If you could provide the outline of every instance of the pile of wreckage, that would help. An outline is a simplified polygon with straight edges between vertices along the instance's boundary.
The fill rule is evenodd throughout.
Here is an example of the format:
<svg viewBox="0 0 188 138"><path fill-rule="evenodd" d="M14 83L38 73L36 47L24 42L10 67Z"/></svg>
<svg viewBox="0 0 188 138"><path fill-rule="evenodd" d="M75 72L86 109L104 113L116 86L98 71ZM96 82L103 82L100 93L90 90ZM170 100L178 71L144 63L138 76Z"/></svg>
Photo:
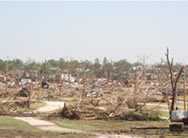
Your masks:
<svg viewBox="0 0 188 138"><path fill-rule="evenodd" d="M51 81L45 76L33 76L26 72L23 72L18 75L18 74L11 75L5 74L0 75L0 97L4 97L6 96L1 94L5 93L7 97L17 97L11 100L18 102L23 105L27 105L29 108L30 101L35 100L41 100L45 97L48 101L51 98L58 100L62 100L67 97L75 97L77 102L72 109L81 113L80 118L92 118L98 119L102 116L102 118L108 118L113 117L120 113L128 110L127 101L129 96L134 97L134 91L138 91L137 92L139 97L141 95L147 97L148 102L150 102L149 97L155 101L159 100L162 96L160 88L158 81L154 80L148 73L147 79L140 78L136 83L135 82L134 77L132 79L120 80L111 80L104 78L79 78L74 76L70 74L64 73L60 75L58 81ZM139 87L135 90L135 83ZM56 78L58 76L54 75ZM141 100L146 100L145 98Z"/></svg>

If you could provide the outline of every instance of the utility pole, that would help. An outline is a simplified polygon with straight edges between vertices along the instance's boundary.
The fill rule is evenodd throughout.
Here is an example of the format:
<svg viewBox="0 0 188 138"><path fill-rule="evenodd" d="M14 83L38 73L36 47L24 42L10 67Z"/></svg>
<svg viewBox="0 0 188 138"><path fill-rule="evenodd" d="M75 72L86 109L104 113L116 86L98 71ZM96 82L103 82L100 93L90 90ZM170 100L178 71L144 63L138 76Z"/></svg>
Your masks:
<svg viewBox="0 0 188 138"><path fill-rule="evenodd" d="M44 73L45 77L45 82L49 82L48 81L49 74L47 73L49 73L48 70L48 62L49 61L45 60L45 75ZM49 102L50 98L50 92L48 88L46 89L47 95L48 98L47 98Z"/></svg>
<svg viewBox="0 0 188 138"><path fill-rule="evenodd" d="M8 64L8 57L7 57L5 65L6 69L5 67L5 93L8 93L8 79L7 81L8 75L8 69L9 71L8 67L9 69Z"/></svg>
<svg viewBox="0 0 188 138"><path fill-rule="evenodd" d="M186 104L186 68L184 71L184 78L183 76L184 83L183 88L184 86L183 90L184 88L184 111L188 110L187 109Z"/></svg>

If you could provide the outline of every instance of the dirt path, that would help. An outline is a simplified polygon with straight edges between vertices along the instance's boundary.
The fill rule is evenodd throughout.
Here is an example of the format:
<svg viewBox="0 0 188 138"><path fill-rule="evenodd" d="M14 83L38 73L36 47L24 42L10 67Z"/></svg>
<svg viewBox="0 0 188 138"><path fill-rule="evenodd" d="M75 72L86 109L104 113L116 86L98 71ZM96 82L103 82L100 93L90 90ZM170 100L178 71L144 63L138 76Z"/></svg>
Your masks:
<svg viewBox="0 0 188 138"><path fill-rule="evenodd" d="M45 106L41 107L33 112L37 113L50 113L59 109L60 109L64 108L65 104L64 102L60 101L45 101L44 104L45 102Z"/></svg>
<svg viewBox="0 0 188 138"><path fill-rule="evenodd" d="M31 125L32 126L45 131L59 132L64 133L82 133L82 131L71 129L64 128L60 127L53 123L48 121L42 120L36 118L30 117L16 117L15 119L23 121Z"/></svg>
<svg viewBox="0 0 188 138"><path fill-rule="evenodd" d="M36 118L30 117L16 117L15 119L23 121L29 124L34 127L44 131L58 132L61 133L78 133L89 134L96 135L96 138L141 138L141 137L130 135L114 135L106 134L90 133L79 130L73 129L64 128L60 127L53 123L48 121L42 120Z"/></svg>
<svg viewBox="0 0 188 138"><path fill-rule="evenodd" d="M32 126L45 131L49 131L65 133L82 133L81 131L77 130L64 128L60 127L53 123L48 121L42 120L32 117L16 117L15 119L23 121L31 125ZM46 105L34 111L36 113L50 113L59 109L62 109L64 106L65 105L64 102L52 101L45 101L45 103Z"/></svg>
<svg viewBox="0 0 188 138"><path fill-rule="evenodd" d="M64 128L58 126L54 123L49 121L43 120L37 119L39 118L29 117L16 117L15 119L23 121L31 125L32 126L44 131L58 132L61 133L83 133L88 134L88 132L85 132L80 130ZM65 104L63 103L65 102L51 101L45 101L45 103L46 105L34 111L34 112L39 113L49 113L63 108ZM96 135L96 138L142 138L140 137L128 135L113 135L103 134L91 133L89 134Z"/></svg>

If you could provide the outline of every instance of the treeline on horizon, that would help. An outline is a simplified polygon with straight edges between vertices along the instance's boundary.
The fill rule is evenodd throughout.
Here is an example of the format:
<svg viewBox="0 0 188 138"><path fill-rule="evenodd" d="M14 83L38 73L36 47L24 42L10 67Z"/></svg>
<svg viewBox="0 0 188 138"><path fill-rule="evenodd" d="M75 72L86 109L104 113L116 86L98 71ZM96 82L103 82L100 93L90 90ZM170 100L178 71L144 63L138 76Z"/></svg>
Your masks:
<svg viewBox="0 0 188 138"><path fill-rule="evenodd" d="M137 66L140 66L145 67L144 63L141 62L131 63L124 59L116 61L109 60L109 59L105 57L101 62L97 57L94 61L92 61L86 60L82 61L74 59L70 60L66 60L62 58L55 60L56 59L45 60L45 62L38 62L31 60L29 60L25 62L20 59L16 59L6 60L0 59L0 71L4 73L6 73L10 71L15 71L20 70L24 71L37 72L41 74L53 74L59 72L63 73L65 72L69 73L74 76L83 75L83 73L92 76L99 78L106 77L104 78L117 79L122 79L127 78L129 73ZM154 66L166 66L165 62L162 63L153 65ZM177 64L177 68L178 66L180 64Z"/></svg>

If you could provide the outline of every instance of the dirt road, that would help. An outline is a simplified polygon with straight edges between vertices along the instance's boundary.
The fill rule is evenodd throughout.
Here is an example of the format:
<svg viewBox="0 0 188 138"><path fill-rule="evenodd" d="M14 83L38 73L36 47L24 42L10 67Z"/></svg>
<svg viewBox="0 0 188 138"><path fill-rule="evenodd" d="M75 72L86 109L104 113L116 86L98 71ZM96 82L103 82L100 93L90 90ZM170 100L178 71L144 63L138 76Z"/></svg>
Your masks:
<svg viewBox="0 0 188 138"><path fill-rule="evenodd" d="M43 120L37 118L31 117L15 117L15 119L23 121L29 124L34 127L35 127L44 131L58 132L63 133L83 133L88 134L88 133L80 130L64 128L58 126L54 123L49 121ZM45 101L45 106L42 107L34 111L34 112L39 113L49 113L63 108L65 104L63 103L65 102L51 101ZM141 137L129 135L114 135L104 134L90 133L89 134L96 135L96 138L141 138Z"/></svg>
<svg viewBox="0 0 188 138"><path fill-rule="evenodd" d="M50 113L55 111L59 109L63 109L65 105L65 103L61 101L44 101L45 105L46 106L41 107L33 112L38 113Z"/></svg>
<svg viewBox="0 0 188 138"><path fill-rule="evenodd" d="M82 131L71 129L64 128L60 127L53 123L48 121L42 120L36 118L30 117L16 117L15 119L23 121L31 125L32 126L45 131L59 132L64 133L82 133Z"/></svg>
<svg viewBox="0 0 188 138"><path fill-rule="evenodd" d="M64 128L62 128L53 123L48 121L42 120L32 117L17 117L14 119L20 120L26 122L32 126L45 131L61 132L64 133L81 133L81 131L77 130L70 129ZM60 109L64 108L64 102L54 101L45 101L45 106L42 107L34 111L36 113L49 113L57 110Z"/></svg>

